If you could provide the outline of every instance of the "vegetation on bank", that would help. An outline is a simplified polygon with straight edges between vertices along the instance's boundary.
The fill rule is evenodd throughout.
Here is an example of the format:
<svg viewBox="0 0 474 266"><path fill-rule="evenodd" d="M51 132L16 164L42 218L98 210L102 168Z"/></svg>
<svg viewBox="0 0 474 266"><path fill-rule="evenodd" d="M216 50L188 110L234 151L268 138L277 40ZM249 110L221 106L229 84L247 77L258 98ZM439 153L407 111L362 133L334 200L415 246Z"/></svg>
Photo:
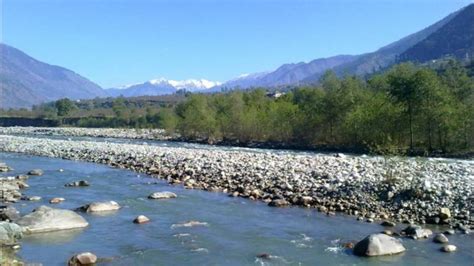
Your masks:
<svg viewBox="0 0 474 266"><path fill-rule="evenodd" d="M308 86L295 88L283 94L269 94L263 89L212 94L198 94L186 95L178 100L159 105L130 106L129 100L122 98L115 99L108 108L89 108L88 115L75 120L74 125L90 127L155 127L164 128L171 132L177 132L185 139L193 141L221 142L242 144L259 143L272 143L301 148L318 148L323 147L336 149L373 150L379 152L416 153L420 154L472 152L474 147L474 81L464 66L456 61L448 61L435 69L417 66L409 63L399 64L384 72L365 79L353 76L339 78L330 70L323 76L317 86ZM67 117L77 117L77 113L85 110L72 101L63 99L54 103L35 108L34 112L43 112L48 108L55 111L55 116L67 121ZM97 116L98 109L107 111L107 115Z"/></svg>

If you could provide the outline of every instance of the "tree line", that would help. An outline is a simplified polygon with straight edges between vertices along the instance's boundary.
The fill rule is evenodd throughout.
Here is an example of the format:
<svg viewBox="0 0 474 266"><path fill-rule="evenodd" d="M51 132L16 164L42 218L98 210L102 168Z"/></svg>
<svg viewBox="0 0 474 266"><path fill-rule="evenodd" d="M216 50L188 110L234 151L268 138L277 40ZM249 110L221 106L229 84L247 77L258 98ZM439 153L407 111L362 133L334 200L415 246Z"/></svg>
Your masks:
<svg viewBox="0 0 474 266"><path fill-rule="evenodd" d="M85 127L113 127L164 128L170 133L177 133L187 140L246 145L258 143L270 144L285 147L338 149L360 151L374 151L380 153L430 154L441 153L448 154L472 152L474 147L474 84L472 69L454 60L438 63L435 68L407 63L398 64L383 72L366 78L351 76L339 77L332 71L325 72L317 85L298 87L281 94L271 93L264 89L236 90L213 94L186 94L174 96L132 98L100 99L77 102L65 99L35 107L32 111L15 110L21 116L38 116L58 119L64 124Z"/></svg>
<svg viewBox="0 0 474 266"><path fill-rule="evenodd" d="M272 96L260 89L249 91L233 91L229 93L209 95L203 94L192 95L160 120L161 125L171 131L176 131L188 140L206 140L210 142L228 141L237 143L268 142L281 143L298 147L315 148L322 147L387 152L428 154L472 151L474 136L474 83L464 67L455 61L450 61L436 70L407 63L399 64L384 72L366 80L353 76L338 78L334 72L328 71L321 78L318 86L310 86L297 88L279 97Z"/></svg>

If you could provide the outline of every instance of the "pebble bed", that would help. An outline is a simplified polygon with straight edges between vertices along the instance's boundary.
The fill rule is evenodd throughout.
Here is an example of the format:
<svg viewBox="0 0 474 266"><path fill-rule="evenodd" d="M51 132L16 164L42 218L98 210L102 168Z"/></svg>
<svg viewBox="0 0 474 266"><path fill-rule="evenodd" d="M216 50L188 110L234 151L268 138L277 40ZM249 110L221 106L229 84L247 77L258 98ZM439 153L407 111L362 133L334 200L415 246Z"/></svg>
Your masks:
<svg viewBox="0 0 474 266"><path fill-rule="evenodd" d="M453 227L472 227L474 223L473 211L474 201L474 189L473 162L427 159L370 157L366 156L324 155L258 153L242 151L214 150L202 150L174 147L166 147L86 141L55 140L42 138L0 135L0 151L22 153L98 163L145 173L167 180L170 184L181 184L190 189L200 189L268 202L269 206L282 207L292 205L298 205L319 210L328 214L343 213L356 216L360 219L377 220L389 220L397 222L444 224ZM115 128L109 136L109 130L97 130L97 135L110 137L128 135Z"/></svg>

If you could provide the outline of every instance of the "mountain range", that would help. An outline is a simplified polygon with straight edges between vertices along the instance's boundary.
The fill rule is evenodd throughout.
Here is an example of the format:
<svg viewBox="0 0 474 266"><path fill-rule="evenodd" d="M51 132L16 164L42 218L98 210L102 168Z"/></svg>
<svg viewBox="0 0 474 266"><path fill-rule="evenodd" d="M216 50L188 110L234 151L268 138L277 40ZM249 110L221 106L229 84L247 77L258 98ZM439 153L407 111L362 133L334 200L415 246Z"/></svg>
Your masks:
<svg viewBox="0 0 474 266"><path fill-rule="evenodd" d="M44 63L37 60L31 57L19 50L7 45L0 43L0 108L12 108L31 107L32 105L67 97L71 99L78 99L100 97L104 97L108 95L101 87L76 73L65 68Z"/></svg>
<svg viewBox="0 0 474 266"><path fill-rule="evenodd" d="M367 75L387 68L396 63L407 61L413 61L421 63L449 56L461 59L467 58L472 59L474 52L474 3L449 15L441 20L422 30L383 47L374 52L357 55L341 55L313 60L307 63L303 62L283 65L272 71L246 74L223 83L201 79L194 79L179 81L161 78L118 88L104 89L91 81L67 69L41 62L10 46L0 43L0 108L10 108L29 107L33 105L62 98L81 99L100 97L134 96L171 94L184 89L193 92L216 92L226 89L247 89L255 87L277 87L315 83L325 71L331 69L340 75L350 74L361 75Z"/></svg>
<svg viewBox="0 0 474 266"><path fill-rule="evenodd" d="M176 91L184 89L191 92L195 92L204 91L222 84L219 82L209 81L205 79L192 79L180 81L172 80L168 80L164 78L160 78L144 82L144 83L129 85L119 88L115 88L107 89L106 92L111 96L115 97L120 96L129 97L140 96L144 95L151 96L163 95L175 93Z"/></svg>

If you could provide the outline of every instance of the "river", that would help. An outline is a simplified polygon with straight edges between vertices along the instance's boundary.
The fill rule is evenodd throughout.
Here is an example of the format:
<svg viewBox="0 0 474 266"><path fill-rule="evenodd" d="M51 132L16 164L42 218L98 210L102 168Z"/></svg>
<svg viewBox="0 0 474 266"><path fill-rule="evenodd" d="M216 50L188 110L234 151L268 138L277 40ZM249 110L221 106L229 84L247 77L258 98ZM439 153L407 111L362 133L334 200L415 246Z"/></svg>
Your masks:
<svg viewBox="0 0 474 266"><path fill-rule="evenodd" d="M439 252L440 245L433 243L430 239L417 241L403 238L403 243L407 251L401 255L372 258L359 258L339 246L345 242L356 242L369 234L384 230L380 225L356 221L354 217L339 215L329 217L314 210L296 207L288 208L269 208L266 204L241 198L233 198L221 193L214 193L197 190L187 190L179 186L170 186L166 182L125 170L111 168L107 166L89 163L9 153L0 153L0 160L13 167L14 171L2 174L2 176L23 174L34 168L44 169L44 176L32 176L28 181L30 188L23 192L28 196L42 196L40 203L23 201L14 205L24 215L40 205L49 205L48 200L54 197L65 197L66 201L53 207L72 209L94 201L115 200L123 206L118 212L105 215L82 214L91 225L83 230L31 235L21 240L21 248L17 255L25 261L47 265L63 265L73 254L86 251L94 252L102 260L104 265L381 265L471 265L474 260L474 236L457 234L449 237L451 243L458 247L458 251L451 254ZM175 192L179 198L159 201L146 199L150 193L163 190ZM83 179L88 180L92 186L83 188L65 188L64 183ZM208 223L207 226L187 228L172 226L190 220L196 220ZM140 213L152 219L150 223L138 225L131 222ZM270 260L255 258L261 252L273 255ZM444 229L433 227L434 232Z"/></svg>

